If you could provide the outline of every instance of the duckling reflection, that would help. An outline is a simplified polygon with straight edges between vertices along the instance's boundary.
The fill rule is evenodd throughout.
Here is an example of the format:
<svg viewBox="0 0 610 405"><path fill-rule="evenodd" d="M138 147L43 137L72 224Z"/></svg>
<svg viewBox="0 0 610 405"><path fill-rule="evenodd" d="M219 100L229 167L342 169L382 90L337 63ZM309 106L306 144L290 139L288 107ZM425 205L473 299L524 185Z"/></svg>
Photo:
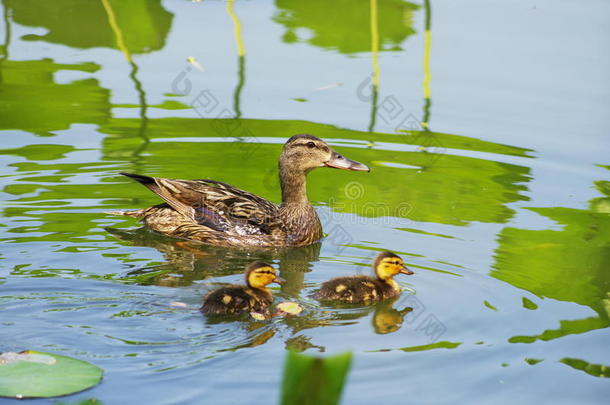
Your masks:
<svg viewBox="0 0 610 405"><path fill-rule="evenodd" d="M376 305L372 320L372 325L376 334L386 334L395 332L400 329L404 321L404 317L409 313L413 311L413 307L406 307L400 310L394 309L393 304L398 300L398 296L394 298L383 301Z"/></svg>
<svg viewBox="0 0 610 405"><path fill-rule="evenodd" d="M216 247L160 235L145 228L130 230L107 228L105 229L119 239L130 243L135 246L143 246L155 248L164 255L167 262L158 265L133 269L124 274L124 278L131 278L142 284L150 284L175 287L190 285L194 282L211 277L235 274L249 263L256 260L267 262L277 261L280 273L287 281L282 286L282 293L288 296L297 297L303 287L305 273L311 271L312 263L319 260L321 242L300 248L264 250L228 248Z"/></svg>
<svg viewBox="0 0 610 405"><path fill-rule="evenodd" d="M311 349L315 348L320 352L325 352L325 347L317 345L311 343L311 337L303 335L298 335L285 340L285 349L289 350L301 352Z"/></svg>
<svg viewBox="0 0 610 405"><path fill-rule="evenodd" d="M278 325L268 321L261 322L253 319L246 313L230 317L224 316L200 316L205 333L201 336L204 338L204 344L216 352L231 352L243 349L264 345L278 333Z"/></svg>
<svg viewBox="0 0 610 405"><path fill-rule="evenodd" d="M285 324L292 330L293 335L307 329L330 326L352 325L357 324L359 319L366 317L372 313L371 324L375 333L380 334L386 334L396 332L401 328L405 318L409 313L413 311L412 307L407 306L401 309L394 308L394 306L401 298L397 296L371 305L364 306L357 304L352 304L337 302L329 302L320 307L313 310L305 311L302 315L294 317L289 317L284 320ZM314 345L310 345L307 347L319 347Z"/></svg>
<svg viewBox="0 0 610 405"><path fill-rule="evenodd" d="M239 346L236 348L249 347L254 347L259 346L264 344L272 338L275 334L275 329L269 328L270 329L265 329L262 324L258 323L250 322L246 329L250 331L259 331L260 333L254 335L248 344Z"/></svg>

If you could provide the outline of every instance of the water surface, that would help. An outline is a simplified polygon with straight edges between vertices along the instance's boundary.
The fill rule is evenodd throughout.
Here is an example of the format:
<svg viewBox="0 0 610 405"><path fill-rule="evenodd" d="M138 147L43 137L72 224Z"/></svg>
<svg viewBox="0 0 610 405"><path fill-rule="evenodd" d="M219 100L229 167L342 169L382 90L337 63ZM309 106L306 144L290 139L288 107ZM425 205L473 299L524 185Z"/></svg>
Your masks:
<svg viewBox="0 0 610 405"><path fill-rule="evenodd" d="M409 2L389 0L294 3L290 2L82 1L3 0L0 67L1 205L0 297L2 351L30 349L51 351L93 362L106 370L103 384L67 399L97 398L104 403L273 403L278 396L285 348L323 355L353 350L354 362L344 394L344 404L397 403L603 403L610 393L610 161L608 4L593 0L580 7L567 1L519 2ZM117 173L124 171L175 178L214 178L279 202L277 159L283 142L294 133L315 133L347 156L371 166L370 174L319 169L309 174L309 199L315 204L328 236L317 245L274 251L241 251L187 244L143 230L131 219L107 215L107 211L139 208L160 202L152 193ZM278 301L297 301L306 308L302 316L268 321L210 322L197 311L202 296L214 286L241 281L243 267L255 259L276 264L289 283L275 290ZM397 279L406 290L399 299L368 307L323 306L310 297L320 283L332 277L369 272L374 255L387 248L402 255L416 275ZM175 300L187 304L186 308L170 306Z"/></svg>

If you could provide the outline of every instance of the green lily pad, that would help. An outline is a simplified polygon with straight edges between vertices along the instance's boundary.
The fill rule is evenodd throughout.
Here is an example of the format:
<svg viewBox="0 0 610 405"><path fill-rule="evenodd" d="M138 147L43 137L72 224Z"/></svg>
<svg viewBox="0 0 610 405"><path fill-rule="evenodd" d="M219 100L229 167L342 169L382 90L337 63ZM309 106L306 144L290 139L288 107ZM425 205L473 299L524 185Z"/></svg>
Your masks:
<svg viewBox="0 0 610 405"><path fill-rule="evenodd" d="M43 397L53 397L66 395L82 391L96 385L101 381L103 373L102 369L94 365L81 360L55 354L35 351L26 351L18 353L0 353L0 397L22 398Z"/></svg>

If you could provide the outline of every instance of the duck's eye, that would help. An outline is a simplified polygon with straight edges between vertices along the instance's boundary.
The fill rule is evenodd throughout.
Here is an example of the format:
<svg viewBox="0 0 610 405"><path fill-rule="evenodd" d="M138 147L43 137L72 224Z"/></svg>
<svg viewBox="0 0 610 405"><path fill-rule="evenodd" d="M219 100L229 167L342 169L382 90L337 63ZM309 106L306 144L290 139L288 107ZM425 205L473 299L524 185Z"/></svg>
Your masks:
<svg viewBox="0 0 610 405"><path fill-rule="evenodd" d="M311 142L307 142L306 145L307 147L311 149L316 147L315 143L310 141Z"/></svg>

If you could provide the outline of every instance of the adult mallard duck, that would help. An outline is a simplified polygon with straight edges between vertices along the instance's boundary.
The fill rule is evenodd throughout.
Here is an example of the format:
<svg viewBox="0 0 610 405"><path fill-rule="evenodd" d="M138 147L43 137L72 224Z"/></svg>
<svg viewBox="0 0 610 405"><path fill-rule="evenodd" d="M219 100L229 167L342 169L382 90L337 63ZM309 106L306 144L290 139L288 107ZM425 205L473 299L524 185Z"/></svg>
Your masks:
<svg viewBox="0 0 610 405"><path fill-rule="evenodd" d="M321 224L316 212L308 200L306 189L306 175L318 166L357 171L371 171L366 165L341 156L320 139L310 134L300 134L291 137L285 144L279 159L279 174L283 201L278 205L258 196L227 184L212 180L178 180L152 177L127 173L120 173L141 183L163 199L165 203L141 210L111 212L111 214L124 215L140 218L148 228L163 234L194 240L218 246L253 247L305 246L316 242L323 236Z"/></svg>
<svg viewBox="0 0 610 405"><path fill-rule="evenodd" d="M379 254L376 259L373 266L376 278L364 275L359 275L332 279L323 283L320 289L315 293L314 298L325 301L334 300L350 303L369 303L382 300L399 295L401 291L399 284L392 278L399 273L410 275L414 273L406 267L401 257L391 252L387 251Z"/></svg>
<svg viewBox="0 0 610 405"><path fill-rule="evenodd" d="M283 280L276 275L276 270L269 264L262 262L254 262L246 267L245 272L246 286L236 285L225 286L211 291L205 296L203 304L200 310L207 315L215 315L238 314L246 312L265 312L267 308L273 301L273 296L271 291L265 287L271 283L283 283Z"/></svg>

